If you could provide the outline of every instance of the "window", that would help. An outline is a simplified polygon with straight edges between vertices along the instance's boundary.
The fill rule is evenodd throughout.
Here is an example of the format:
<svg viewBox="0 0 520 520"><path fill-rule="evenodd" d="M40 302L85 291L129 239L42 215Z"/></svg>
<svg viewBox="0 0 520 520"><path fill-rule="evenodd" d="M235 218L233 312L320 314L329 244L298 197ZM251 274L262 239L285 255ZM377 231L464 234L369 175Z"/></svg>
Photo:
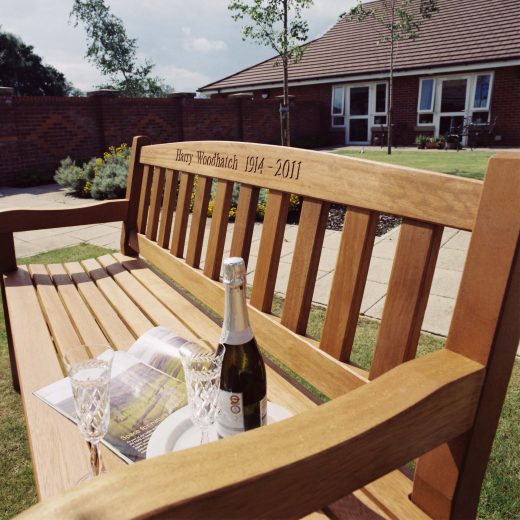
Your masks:
<svg viewBox="0 0 520 520"><path fill-rule="evenodd" d="M333 88L332 111L332 115L344 115L344 87L335 87Z"/></svg>
<svg viewBox="0 0 520 520"><path fill-rule="evenodd" d="M375 106L374 125L387 125L387 89L386 84L377 84L375 91Z"/></svg>
<svg viewBox="0 0 520 520"><path fill-rule="evenodd" d="M464 112L466 104L466 97L467 79L448 79L442 81L441 106L441 113Z"/></svg>
<svg viewBox="0 0 520 520"><path fill-rule="evenodd" d="M418 125L429 125L433 124L433 116L435 93L435 78L425 78L420 80L418 110Z"/></svg>
<svg viewBox="0 0 520 520"><path fill-rule="evenodd" d="M482 109L486 110L489 106L489 98L491 82L491 74L486 74L484 75L479 75L476 77L475 92L473 103L473 109Z"/></svg>
<svg viewBox="0 0 520 520"><path fill-rule="evenodd" d="M434 89L435 79L422 79L420 85L419 108L419 112L429 112L433 111Z"/></svg>
<svg viewBox="0 0 520 520"><path fill-rule="evenodd" d="M345 95L345 91L344 87L333 87L332 96L332 104L331 108L332 122L332 127L342 127L345 125L344 110Z"/></svg>

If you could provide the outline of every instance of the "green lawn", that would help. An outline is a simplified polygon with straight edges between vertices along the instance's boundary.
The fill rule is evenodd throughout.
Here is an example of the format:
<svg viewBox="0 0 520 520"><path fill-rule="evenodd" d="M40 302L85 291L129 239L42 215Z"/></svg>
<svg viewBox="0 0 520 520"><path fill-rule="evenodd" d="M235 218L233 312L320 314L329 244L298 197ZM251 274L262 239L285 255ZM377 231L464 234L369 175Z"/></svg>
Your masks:
<svg viewBox="0 0 520 520"><path fill-rule="evenodd" d="M32 471L20 398L12 389L7 348L7 341L2 307L0 307L0 461L0 519L8 519L32 505L36 500ZM516 362L501 418L480 500L479 518L497 520L518 518L520 510L520 487L517 482L520 477L520 363ZM363 367L368 368L371 359L378 327L377 322L362 318L357 329L352 359L356 363ZM54 251L19 261L19 263L42 262L48 263L80 260L106 254L109 250L94 246L82 245ZM323 326L324 312L323 308L313 308L308 330L309 335L319 338ZM419 356L440 348L444 345L444 339L424 334L420 338ZM276 298L272 311L279 314L284 301Z"/></svg>
<svg viewBox="0 0 520 520"><path fill-rule="evenodd" d="M387 154L386 150L366 150L364 154L360 154L360 148L350 148L336 151L339 155L343 155L422 169L431 170L438 172L477 179L483 179L488 159L496 152L473 151L465 150L461 151L427 150L411 150L393 149L391 155Z"/></svg>

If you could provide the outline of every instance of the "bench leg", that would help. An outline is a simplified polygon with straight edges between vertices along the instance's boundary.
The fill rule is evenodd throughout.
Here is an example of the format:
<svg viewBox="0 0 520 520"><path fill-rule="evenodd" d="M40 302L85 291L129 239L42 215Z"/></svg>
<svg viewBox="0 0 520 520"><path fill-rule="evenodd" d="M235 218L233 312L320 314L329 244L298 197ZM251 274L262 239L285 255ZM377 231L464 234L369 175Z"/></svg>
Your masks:
<svg viewBox="0 0 520 520"><path fill-rule="evenodd" d="M2 281L0 281L5 324L6 328L8 347L8 352L10 363L12 380L13 388L17 393L20 393L20 388L18 375L15 356L14 347L11 330L9 318L7 302L6 297L4 284L2 279Z"/></svg>

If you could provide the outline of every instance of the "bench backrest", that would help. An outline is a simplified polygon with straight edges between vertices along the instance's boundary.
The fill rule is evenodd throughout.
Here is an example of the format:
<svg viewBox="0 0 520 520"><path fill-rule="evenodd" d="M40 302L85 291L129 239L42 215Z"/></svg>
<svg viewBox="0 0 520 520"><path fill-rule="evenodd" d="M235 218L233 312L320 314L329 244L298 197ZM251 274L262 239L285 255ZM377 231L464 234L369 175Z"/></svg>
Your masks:
<svg viewBox="0 0 520 520"><path fill-rule="evenodd" d="M122 252L146 257L214 311L223 314L223 289L218 282L225 246L233 186L241 186L231 242L231 254L249 259L260 188L269 190L250 300L251 318L261 346L331 399L365 382L366 378L339 361L349 362L379 216L384 213L403 217L384 308L368 378L373 379L405 361L414 359L444 227L451 227L473 232L446 347L488 367L474 429L421 457L415 475L412 499L432 517L466 517L475 514L481 484L518 342L520 194L520 154L497 154L490 161L484 182L311 151L235 142L190 142L150 145L147 137L134 138L127 198L130 203L122 234ZM331 203L348 206L322 336L318 345L305 335ZM301 197L303 202L281 321L270 315L291 195ZM214 180L218 181L203 268L201 264L211 187ZM313 360L317 355L328 361L317 370ZM191 224L187 233L191 205Z"/></svg>

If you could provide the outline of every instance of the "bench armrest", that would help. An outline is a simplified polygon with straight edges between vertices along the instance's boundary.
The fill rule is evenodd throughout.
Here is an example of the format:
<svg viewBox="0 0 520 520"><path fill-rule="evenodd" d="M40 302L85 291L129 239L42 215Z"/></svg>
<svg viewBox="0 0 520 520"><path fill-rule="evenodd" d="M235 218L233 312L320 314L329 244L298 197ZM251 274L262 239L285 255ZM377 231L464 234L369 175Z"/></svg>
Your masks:
<svg viewBox="0 0 520 520"><path fill-rule="evenodd" d="M125 220L128 212L128 199L117 199L94 204L90 204L78 207L34 209L16 209L0 210L0 234L42 229L109 222Z"/></svg>
<svg viewBox="0 0 520 520"><path fill-rule="evenodd" d="M371 382L321 406L281 422L215 443L167 455L123 468L36 506L22 514L21 518L160 518L295 518L321 508L342 497L448 440L466 431L471 427L479 397L484 374L483 366L451 351L443 350L401 365Z"/></svg>

